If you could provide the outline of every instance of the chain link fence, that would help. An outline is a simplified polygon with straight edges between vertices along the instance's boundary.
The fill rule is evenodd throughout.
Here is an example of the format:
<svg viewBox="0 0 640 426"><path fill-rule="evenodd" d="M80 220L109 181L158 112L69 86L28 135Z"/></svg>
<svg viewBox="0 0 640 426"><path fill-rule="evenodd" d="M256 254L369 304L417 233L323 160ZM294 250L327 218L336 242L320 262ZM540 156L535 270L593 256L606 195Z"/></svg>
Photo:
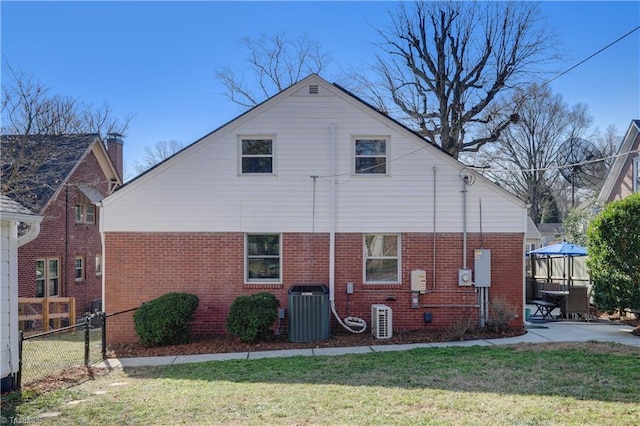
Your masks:
<svg viewBox="0 0 640 426"><path fill-rule="evenodd" d="M106 336L104 332L104 327L106 316L103 312L81 318L76 325L65 327L48 332L30 336L21 335L20 350L20 369L17 379L16 387L19 388L23 385L43 380L49 377L61 375L66 371L75 369L83 366L87 367L97 363L106 358Z"/></svg>

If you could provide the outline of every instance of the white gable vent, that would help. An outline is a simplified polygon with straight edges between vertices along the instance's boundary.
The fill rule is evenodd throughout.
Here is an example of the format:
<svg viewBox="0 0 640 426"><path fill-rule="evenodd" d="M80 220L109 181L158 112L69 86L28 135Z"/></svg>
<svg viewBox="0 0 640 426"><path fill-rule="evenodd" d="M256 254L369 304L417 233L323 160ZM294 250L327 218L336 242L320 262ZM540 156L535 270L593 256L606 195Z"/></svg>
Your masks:
<svg viewBox="0 0 640 426"><path fill-rule="evenodd" d="M316 84L311 84L313 85L309 85L309 94L318 94L319 92L319 86Z"/></svg>
<svg viewBox="0 0 640 426"><path fill-rule="evenodd" d="M374 338L379 339L387 339L392 337L392 312L389 306L381 304L371 305L371 313L372 317L371 322L371 328Z"/></svg>

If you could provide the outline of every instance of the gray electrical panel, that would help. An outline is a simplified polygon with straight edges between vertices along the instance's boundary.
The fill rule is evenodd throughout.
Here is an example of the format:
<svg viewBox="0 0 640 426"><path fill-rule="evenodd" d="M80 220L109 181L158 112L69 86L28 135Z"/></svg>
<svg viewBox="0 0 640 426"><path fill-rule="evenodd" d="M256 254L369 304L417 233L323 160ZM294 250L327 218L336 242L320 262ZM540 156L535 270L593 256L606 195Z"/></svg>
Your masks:
<svg viewBox="0 0 640 426"><path fill-rule="evenodd" d="M475 278L474 283L475 287L491 287L491 251L488 249L475 249L474 252L474 262Z"/></svg>

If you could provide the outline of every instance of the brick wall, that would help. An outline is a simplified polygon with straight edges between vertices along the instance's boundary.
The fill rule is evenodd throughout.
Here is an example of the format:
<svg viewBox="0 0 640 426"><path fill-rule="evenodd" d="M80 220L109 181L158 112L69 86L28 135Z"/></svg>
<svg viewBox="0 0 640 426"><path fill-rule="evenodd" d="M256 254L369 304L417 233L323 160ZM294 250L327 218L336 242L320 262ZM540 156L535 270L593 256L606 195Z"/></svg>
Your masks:
<svg viewBox="0 0 640 426"><path fill-rule="evenodd" d="M244 284L244 233L106 233L105 240L106 313L112 313L134 308L167 292L184 291L196 294L200 300L193 331L203 333L224 333L229 305L240 295L263 291L273 292L286 308L289 287L298 284L329 284L329 234L283 234L283 283L264 285ZM402 234L402 285L364 285L362 274L362 234L336 234L336 263L335 304L340 317L358 316L370 323L370 304L383 303L392 308L394 329L446 328L469 318L477 320L477 297L474 288L458 287L458 270L462 265L462 236L458 234L436 234L436 277L433 281L434 241L433 234ZM485 234L482 238L483 247L492 250L492 285L489 298L502 297L519 315L523 308L523 234ZM111 316L108 321L108 344L137 341L132 320L133 313ZM426 269L428 293L420 296L421 308L411 309L410 274L413 269ZM473 268L473 248L480 248L480 235L468 235L468 268ZM354 294L347 297L346 282L354 283ZM424 312L432 312L432 323L424 324ZM512 326L522 326L521 317L512 322Z"/></svg>
<svg viewBox="0 0 640 426"><path fill-rule="evenodd" d="M75 208L78 193L77 184L92 185L103 194L107 194L108 184L98 162L93 153L89 153L70 177L66 185L62 187L42 213L43 219L39 236L31 242L19 248L18 258L19 262L19 297L36 297L35 265L36 259L58 258L60 263L60 297L74 297L76 301L76 316L82 316L86 308L90 306L92 300L101 299L102 293L102 277L95 274L95 255L103 253L99 228L99 210L96 206L95 224L75 224ZM85 281L75 282L75 256L82 256L85 260Z"/></svg>

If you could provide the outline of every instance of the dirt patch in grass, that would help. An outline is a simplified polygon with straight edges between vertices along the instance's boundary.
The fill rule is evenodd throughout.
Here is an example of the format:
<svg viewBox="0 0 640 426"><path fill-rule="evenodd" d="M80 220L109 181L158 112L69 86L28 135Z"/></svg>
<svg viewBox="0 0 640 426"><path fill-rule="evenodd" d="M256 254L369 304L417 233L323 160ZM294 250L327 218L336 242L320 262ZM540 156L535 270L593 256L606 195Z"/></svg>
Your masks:
<svg viewBox="0 0 640 426"><path fill-rule="evenodd" d="M288 342L288 335L284 334L269 336L266 340L253 343L245 343L233 335L201 336L196 335L192 337L192 342L187 344L158 347L144 347L138 343L118 345L111 348L108 352L109 358L164 356L240 352L270 351L275 350L362 346L442 342L466 340L504 338L522 335L527 332L522 328L512 328L499 333L484 329L473 329L462 331L443 331L421 330L394 331L392 339L375 339L368 330L361 334L355 334L344 331L337 331L327 341L305 342Z"/></svg>

